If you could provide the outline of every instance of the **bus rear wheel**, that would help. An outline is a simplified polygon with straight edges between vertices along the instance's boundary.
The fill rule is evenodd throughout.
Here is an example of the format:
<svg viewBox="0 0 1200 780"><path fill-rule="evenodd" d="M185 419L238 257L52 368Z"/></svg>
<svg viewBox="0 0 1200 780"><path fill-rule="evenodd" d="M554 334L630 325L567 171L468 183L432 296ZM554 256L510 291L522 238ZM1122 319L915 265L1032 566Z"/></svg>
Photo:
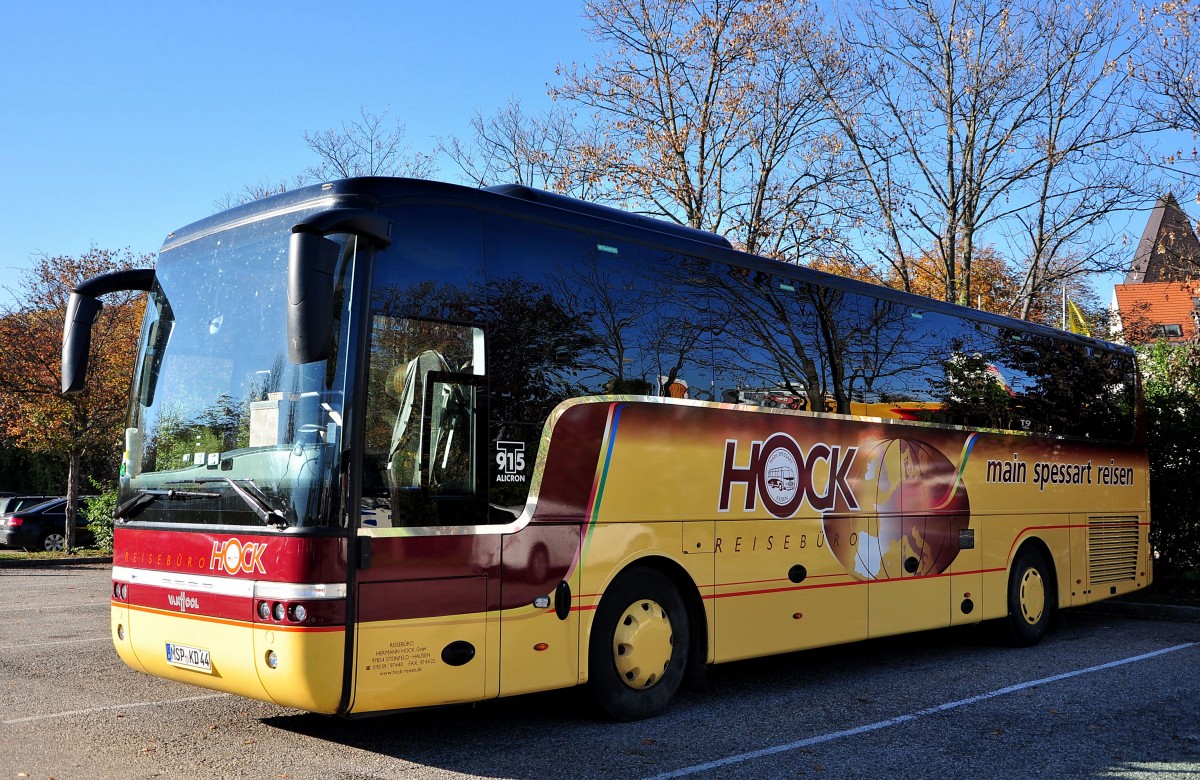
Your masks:
<svg viewBox="0 0 1200 780"><path fill-rule="evenodd" d="M596 613L589 644L589 687L600 708L617 721L633 721L657 715L669 704L684 678L690 633L684 603L677 589L667 576L654 569L638 568L621 574L605 592Z"/></svg>
<svg viewBox="0 0 1200 780"><path fill-rule="evenodd" d="M1007 622L1009 637L1015 646L1031 646L1037 644L1047 632L1052 621L1057 599L1052 566L1042 552L1033 548L1025 548L1017 555L1011 571L1008 592L1008 611Z"/></svg>

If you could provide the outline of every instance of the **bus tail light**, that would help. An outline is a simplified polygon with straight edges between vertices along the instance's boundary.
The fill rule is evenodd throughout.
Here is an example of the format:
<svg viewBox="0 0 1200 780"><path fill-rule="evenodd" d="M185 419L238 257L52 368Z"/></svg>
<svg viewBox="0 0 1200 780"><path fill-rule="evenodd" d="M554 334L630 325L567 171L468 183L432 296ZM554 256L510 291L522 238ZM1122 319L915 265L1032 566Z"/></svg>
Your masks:
<svg viewBox="0 0 1200 780"><path fill-rule="evenodd" d="M328 625L344 622L344 601L338 600L320 601L311 603L301 602L258 600L255 607L256 618L260 622L288 623L310 625Z"/></svg>

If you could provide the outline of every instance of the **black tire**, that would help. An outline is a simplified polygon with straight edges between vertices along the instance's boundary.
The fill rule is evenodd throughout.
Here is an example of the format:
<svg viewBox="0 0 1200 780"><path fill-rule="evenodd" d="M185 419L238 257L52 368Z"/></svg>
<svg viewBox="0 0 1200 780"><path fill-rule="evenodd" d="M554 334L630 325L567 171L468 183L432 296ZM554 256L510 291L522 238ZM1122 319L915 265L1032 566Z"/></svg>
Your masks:
<svg viewBox="0 0 1200 780"><path fill-rule="evenodd" d="M690 633L686 610L679 592L667 576L654 569L638 568L623 572L607 589L600 602L592 627L589 645L589 687L599 707L614 719L627 722L655 716L666 708L679 688L686 671Z"/></svg>
<svg viewBox="0 0 1200 780"><path fill-rule="evenodd" d="M1036 548L1026 547L1018 553L1011 570L1008 588L1008 613L1007 618L1008 638L1013 645L1022 647L1036 645L1045 636L1051 625L1057 603L1057 591L1053 568L1044 553Z"/></svg>

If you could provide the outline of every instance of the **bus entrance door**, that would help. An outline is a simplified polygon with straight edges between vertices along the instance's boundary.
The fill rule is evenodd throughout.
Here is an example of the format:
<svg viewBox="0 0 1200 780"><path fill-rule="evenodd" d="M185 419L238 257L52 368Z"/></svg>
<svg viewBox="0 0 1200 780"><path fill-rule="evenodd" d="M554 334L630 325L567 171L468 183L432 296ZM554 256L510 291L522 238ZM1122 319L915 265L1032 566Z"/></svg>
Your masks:
<svg viewBox="0 0 1200 780"><path fill-rule="evenodd" d="M494 696L499 628L492 607L499 599L499 535L438 535L370 538L371 566L359 572L356 638L355 688L352 712L366 712L474 701Z"/></svg>

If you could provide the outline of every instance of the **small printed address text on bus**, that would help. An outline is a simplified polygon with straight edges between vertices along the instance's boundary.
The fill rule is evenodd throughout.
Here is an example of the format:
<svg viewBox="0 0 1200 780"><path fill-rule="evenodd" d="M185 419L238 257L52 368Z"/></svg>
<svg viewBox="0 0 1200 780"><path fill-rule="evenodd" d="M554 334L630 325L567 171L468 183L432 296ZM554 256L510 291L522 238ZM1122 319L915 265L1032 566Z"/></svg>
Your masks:
<svg viewBox="0 0 1200 780"><path fill-rule="evenodd" d="M1133 486L1135 477L1134 468L1127 466L1117 466L1113 458L1106 464L1096 465L1090 460L1085 463L1024 462L1015 453L1012 460L987 460L986 482L997 484L1027 484L1031 480L1043 492L1047 486L1078 486L1087 485L1110 486Z"/></svg>
<svg viewBox="0 0 1200 780"><path fill-rule="evenodd" d="M384 676L421 672L437 663L432 654L426 647L410 640L392 642L386 647L376 649L366 670L375 672Z"/></svg>

